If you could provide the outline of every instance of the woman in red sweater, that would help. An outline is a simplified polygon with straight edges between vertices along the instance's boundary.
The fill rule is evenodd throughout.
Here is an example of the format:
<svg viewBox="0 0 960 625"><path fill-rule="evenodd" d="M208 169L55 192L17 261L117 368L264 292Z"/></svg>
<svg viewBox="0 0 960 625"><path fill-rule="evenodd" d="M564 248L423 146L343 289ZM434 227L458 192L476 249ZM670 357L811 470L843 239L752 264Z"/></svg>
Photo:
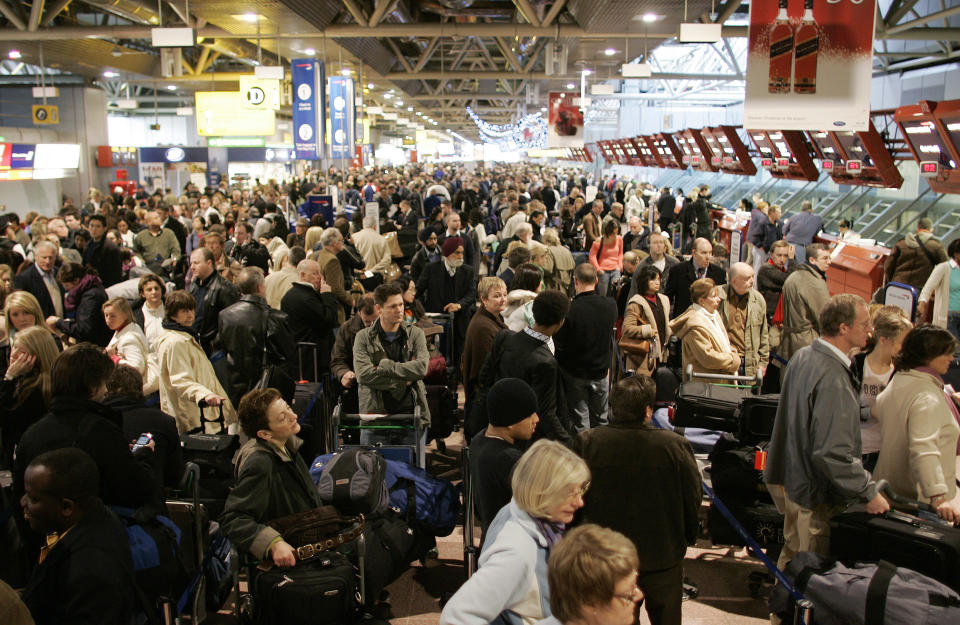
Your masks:
<svg viewBox="0 0 960 625"><path fill-rule="evenodd" d="M619 233L621 228L618 221L610 219L603 225L602 238L593 242L589 253L589 261L597 269L598 277L597 294L607 296L611 284L615 284L619 280L623 267L623 240Z"/></svg>

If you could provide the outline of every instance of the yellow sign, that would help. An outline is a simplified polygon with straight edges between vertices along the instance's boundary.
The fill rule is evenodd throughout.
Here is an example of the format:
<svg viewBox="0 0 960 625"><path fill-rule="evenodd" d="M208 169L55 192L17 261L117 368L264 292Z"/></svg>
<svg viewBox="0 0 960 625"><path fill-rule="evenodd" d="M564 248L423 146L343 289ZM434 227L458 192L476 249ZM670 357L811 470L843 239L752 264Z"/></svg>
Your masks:
<svg viewBox="0 0 960 625"><path fill-rule="evenodd" d="M32 115L34 124L54 125L59 123L59 115L58 106L54 105L32 105Z"/></svg>
<svg viewBox="0 0 960 625"><path fill-rule="evenodd" d="M234 136L272 136L276 131L275 114L272 109L249 109L242 106L241 92L208 92L198 91L195 95L196 106L195 110L198 135L205 136L227 137Z"/></svg>
<svg viewBox="0 0 960 625"><path fill-rule="evenodd" d="M280 81L276 79L263 79L245 75L240 77L240 92L242 104L246 108L255 110L270 109L279 112L281 105Z"/></svg>

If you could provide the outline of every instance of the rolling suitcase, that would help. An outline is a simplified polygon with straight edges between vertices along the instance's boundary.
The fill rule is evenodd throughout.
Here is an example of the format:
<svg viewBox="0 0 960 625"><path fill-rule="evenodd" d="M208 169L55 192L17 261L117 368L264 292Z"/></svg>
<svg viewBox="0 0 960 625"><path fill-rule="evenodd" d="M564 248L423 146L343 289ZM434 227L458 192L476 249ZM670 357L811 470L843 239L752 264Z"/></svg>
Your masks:
<svg viewBox="0 0 960 625"><path fill-rule="evenodd" d="M314 343L303 342L297 344L299 377L295 387L293 404L292 408L297 415L301 430L299 436L304 442L299 451L305 462L309 463L317 455L331 451L332 446L327 436L328 429L324 423L327 412L326 389L323 378L319 373L316 347ZM313 355L312 371L304 368L303 354L305 350Z"/></svg>
<svg viewBox="0 0 960 625"><path fill-rule="evenodd" d="M427 436L427 441L436 440L438 449L442 452L446 450L445 439L459 428L459 413L456 394L447 386L439 385L426 386L427 400L431 418Z"/></svg>
<svg viewBox="0 0 960 625"><path fill-rule="evenodd" d="M211 518L217 518L222 511L228 494L235 482L233 459L240 445L238 436L229 434L224 421L222 405L218 407L218 416L214 419L207 419L204 414L205 403L202 399L199 403L201 426L181 436L181 444L185 463L195 463L199 469L199 497ZM219 425L219 431L213 435L205 432L207 423L215 423Z"/></svg>
<svg viewBox="0 0 960 625"><path fill-rule="evenodd" d="M750 395L743 398L738 410L739 440L743 445L753 445L770 440L772 434L779 401L779 394L766 394L764 395Z"/></svg>
<svg viewBox="0 0 960 625"><path fill-rule="evenodd" d="M960 592L960 530L938 519L929 505L896 497L882 481L877 485L895 508L884 514L876 516L863 511L844 512L831 519L830 550L834 558L846 561L870 561L885 560L897 566L911 569L933 578Z"/></svg>
<svg viewBox="0 0 960 625"><path fill-rule="evenodd" d="M685 427L695 427L734 433L739 431L738 409L743 398L751 394L756 394L760 387L760 379L742 376L693 373L692 365L688 365L676 394L676 407L673 417L674 425Z"/></svg>

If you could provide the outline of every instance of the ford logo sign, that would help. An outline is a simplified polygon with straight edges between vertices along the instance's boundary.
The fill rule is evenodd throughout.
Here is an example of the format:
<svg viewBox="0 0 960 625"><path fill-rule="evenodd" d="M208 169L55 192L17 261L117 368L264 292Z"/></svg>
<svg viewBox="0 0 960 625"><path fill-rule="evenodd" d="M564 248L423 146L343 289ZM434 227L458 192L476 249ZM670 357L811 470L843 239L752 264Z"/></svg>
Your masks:
<svg viewBox="0 0 960 625"><path fill-rule="evenodd" d="M842 121L837 121L833 122L833 125L837 127L842 127L846 125L846 122Z"/></svg>
<svg viewBox="0 0 960 625"><path fill-rule="evenodd" d="M166 150L165 155L165 159L170 162L180 162L184 160L186 156L184 149L177 147L173 147Z"/></svg>

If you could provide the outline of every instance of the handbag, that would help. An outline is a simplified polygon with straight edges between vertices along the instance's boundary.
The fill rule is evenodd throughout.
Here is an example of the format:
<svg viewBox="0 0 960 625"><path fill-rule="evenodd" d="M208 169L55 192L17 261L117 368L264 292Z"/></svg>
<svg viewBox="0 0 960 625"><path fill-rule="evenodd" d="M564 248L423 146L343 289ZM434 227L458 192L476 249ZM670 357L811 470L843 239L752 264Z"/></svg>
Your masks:
<svg viewBox="0 0 960 625"><path fill-rule="evenodd" d="M359 537L363 532L365 521L363 514L353 517L342 517L334 506L323 506L309 510L278 518L266 523L283 536L284 541L294 547L297 559L303 561L345 544Z"/></svg>
<svg viewBox="0 0 960 625"><path fill-rule="evenodd" d="M640 339L632 337L626 335L622 335L618 343L619 348L626 354L642 357L648 355L650 352L651 341L648 339Z"/></svg>

